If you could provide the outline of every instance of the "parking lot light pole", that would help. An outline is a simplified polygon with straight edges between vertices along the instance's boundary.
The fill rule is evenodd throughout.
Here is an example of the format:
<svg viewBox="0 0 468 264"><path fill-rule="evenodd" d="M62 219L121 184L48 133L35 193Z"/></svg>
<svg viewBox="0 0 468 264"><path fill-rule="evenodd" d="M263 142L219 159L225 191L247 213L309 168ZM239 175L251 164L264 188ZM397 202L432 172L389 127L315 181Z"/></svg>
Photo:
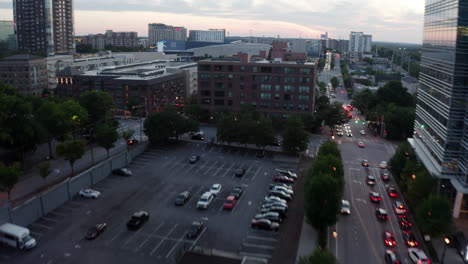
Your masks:
<svg viewBox="0 0 468 264"><path fill-rule="evenodd" d="M444 260L447 248L450 243L451 242L449 237L445 237L444 240L445 244L443 252L441 258L441 264L444 264Z"/></svg>

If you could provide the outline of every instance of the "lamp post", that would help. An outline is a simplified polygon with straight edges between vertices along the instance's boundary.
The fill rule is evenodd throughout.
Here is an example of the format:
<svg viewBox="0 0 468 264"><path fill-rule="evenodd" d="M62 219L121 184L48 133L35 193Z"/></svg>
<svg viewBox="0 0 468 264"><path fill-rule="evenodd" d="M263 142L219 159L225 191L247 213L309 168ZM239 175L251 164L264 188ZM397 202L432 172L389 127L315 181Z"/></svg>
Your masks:
<svg viewBox="0 0 468 264"><path fill-rule="evenodd" d="M444 264L444 260L446 252L448 246L451 242L450 238L449 237L445 237L444 240L445 244L443 252L441 258L441 264Z"/></svg>

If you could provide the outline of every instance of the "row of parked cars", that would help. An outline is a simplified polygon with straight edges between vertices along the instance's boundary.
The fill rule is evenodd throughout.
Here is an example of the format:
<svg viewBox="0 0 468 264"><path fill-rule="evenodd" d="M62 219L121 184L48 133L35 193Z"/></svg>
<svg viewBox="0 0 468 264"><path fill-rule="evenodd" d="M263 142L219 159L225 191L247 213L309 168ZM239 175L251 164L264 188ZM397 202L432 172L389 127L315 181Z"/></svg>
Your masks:
<svg viewBox="0 0 468 264"><path fill-rule="evenodd" d="M269 185L268 195L265 198L258 212L251 221L251 227L266 230L278 231L281 223L286 218L288 207L288 202L292 200L294 193L292 185L297 178L297 174L288 170L282 169L275 169L274 183Z"/></svg>

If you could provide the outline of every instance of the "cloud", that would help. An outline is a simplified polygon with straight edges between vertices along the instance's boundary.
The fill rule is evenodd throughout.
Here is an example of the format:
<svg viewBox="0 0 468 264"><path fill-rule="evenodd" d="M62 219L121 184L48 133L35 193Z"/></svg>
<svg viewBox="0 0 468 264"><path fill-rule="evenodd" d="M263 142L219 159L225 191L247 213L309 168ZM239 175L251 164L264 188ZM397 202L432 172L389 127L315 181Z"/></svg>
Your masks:
<svg viewBox="0 0 468 264"><path fill-rule="evenodd" d="M422 39L422 33L424 6L424 0L318 0L312 1L306 0L197 0L80 0L75 2L75 28L77 32L90 33L102 32L101 28L105 27L123 31L125 27L137 32L141 35L146 35L147 23L165 23L171 25L184 26L190 29L225 28L236 35L249 35L251 30L257 35L296 37L300 36L318 37L320 31L328 31L333 38L348 38L349 31L361 31L373 35L373 40L396 41L403 41L420 43ZM11 0L0 0L0 8L11 9ZM93 12L100 12L106 19L97 18ZM91 27L91 18L100 20ZM125 20L121 15L125 13Z"/></svg>

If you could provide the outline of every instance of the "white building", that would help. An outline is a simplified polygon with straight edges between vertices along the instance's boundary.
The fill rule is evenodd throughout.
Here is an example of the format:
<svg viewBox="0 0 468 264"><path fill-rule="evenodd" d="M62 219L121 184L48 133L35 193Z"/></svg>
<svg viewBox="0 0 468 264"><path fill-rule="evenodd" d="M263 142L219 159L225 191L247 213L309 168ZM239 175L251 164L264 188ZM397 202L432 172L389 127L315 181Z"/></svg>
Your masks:
<svg viewBox="0 0 468 264"><path fill-rule="evenodd" d="M352 61L356 61L360 58L362 58L363 53L369 53L371 52L372 44L372 35L367 35L362 32L351 32L349 38L349 48L350 60Z"/></svg>
<svg viewBox="0 0 468 264"><path fill-rule="evenodd" d="M189 41L206 42L220 43L224 43L225 41L225 29L211 29L207 30L189 30Z"/></svg>

